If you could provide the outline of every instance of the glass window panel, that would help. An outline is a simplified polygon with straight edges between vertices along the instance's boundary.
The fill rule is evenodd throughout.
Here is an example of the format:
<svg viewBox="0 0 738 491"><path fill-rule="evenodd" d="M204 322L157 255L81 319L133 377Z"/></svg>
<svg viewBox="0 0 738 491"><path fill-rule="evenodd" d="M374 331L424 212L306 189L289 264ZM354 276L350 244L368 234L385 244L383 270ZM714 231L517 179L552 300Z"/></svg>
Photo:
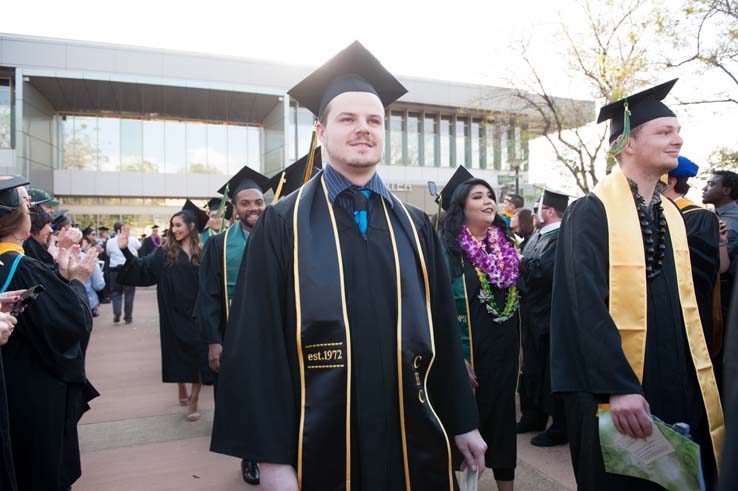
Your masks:
<svg viewBox="0 0 738 491"><path fill-rule="evenodd" d="M468 129L468 121L465 119L457 119L454 130L455 144L456 155L455 156L456 161L455 162L456 165L464 165L469 166L470 162L470 150L467 144L469 140Z"/></svg>
<svg viewBox="0 0 738 491"><path fill-rule="evenodd" d="M166 164L165 171L169 173L177 173L186 172L187 153L186 136L186 123L174 121L167 121L165 124L165 152Z"/></svg>
<svg viewBox="0 0 738 491"><path fill-rule="evenodd" d="M262 128L253 126L249 126L247 129L247 138L248 164L256 170L261 170L262 164L262 152L261 148L262 132Z"/></svg>
<svg viewBox="0 0 738 491"><path fill-rule="evenodd" d="M390 162L393 164L403 164L403 144L404 118L402 113L396 113L392 112L390 118L391 149L391 157Z"/></svg>
<svg viewBox="0 0 738 491"><path fill-rule="evenodd" d="M78 170L97 170L97 163L99 150L97 144L96 118L84 117L67 117L64 127L65 132L64 139L64 168Z"/></svg>
<svg viewBox="0 0 738 491"><path fill-rule="evenodd" d="M163 121L143 121L143 152L142 171L155 173L160 172L165 168L165 134Z"/></svg>
<svg viewBox="0 0 738 491"><path fill-rule="evenodd" d="M247 143L247 128L244 126L234 126L227 126L228 148L228 174L234 174L245 165L255 165L248 162Z"/></svg>
<svg viewBox="0 0 738 491"><path fill-rule="evenodd" d="M516 125L514 128L514 157L517 159L523 159L522 142L522 134L521 127Z"/></svg>
<svg viewBox="0 0 738 491"><path fill-rule="evenodd" d="M451 165L451 117L442 117L440 123L440 153L439 157L441 166L447 167Z"/></svg>
<svg viewBox="0 0 738 491"><path fill-rule="evenodd" d="M407 130L407 142L408 146L407 151L408 154L407 159L407 163L411 165L418 165L420 161L421 133L420 128L420 115L416 113L411 113L408 115Z"/></svg>
<svg viewBox="0 0 738 491"><path fill-rule="evenodd" d="M495 167L495 128L491 122L487 122L485 125L486 134L485 143L485 150L484 152L486 167L487 168L491 169Z"/></svg>
<svg viewBox="0 0 738 491"><path fill-rule="evenodd" d="M126 172L141 172L143 167L143 125L141 120L122 119L120 123L121 131L120 148L121 146L121 171Z"/></svg>
<svg viewBox="0 0 738 491"><path fill-rule="evenodd" d="M297 112L298 110L295 103L291 102L289 107L288 116L288 120L286 140L286 144L287 148L286 153L288 160L295 160L297 159L296 155L297 151L296 147L298 127L297 118Z"/></svg>
<svg viewBox="0 0 738 491"><path fill-rule="evenodd" d="M187 122L186 127L187 168L189 173L209 173L208 165L207 128L205 124Z"/></svg>
<svg viewBox="0 0 738 491"><path fill-rule="evenodd" d="M424 133L423 137L424 143L424 165L429 166L433 166L437 164L436 151L436 144L438 139L435 116L426 115L424 119Z"/></svg>
<svg viewBox="0 0 738 491"><path fill-rule="evenodd" d="M481 168L481 156L480 152L481 146L481 137L482 135L480 129L481 129L479 120L473 120L471 126L471 167L477 169Z"/></svg>
<svg viewBox="0 0 738 491"><path fill-rule="evenodd" d="M510 146L510 137L509 139L510 131L508 126L502 126L501 129L500 154L500 170L509 170Z"/></svg>
<svg viewBox="0 0 738 491"><path fill-rule="evenodd" d="M225 125L221 125L207 124L207 131L208 155L208 167L210 173L223 174L227 173L227 159L228 155L227 142L227 129Z"/></svg>
<svg viewBox="0 0 738 491"><path fill-rule="evenodd" d="M298 132L298 151L295 160L296 160L309 152L313 129L315 120L313 114L308 110L304 108L300 108L297 114L298 120L298 124L297 128Z"/></svg>
<svg viewBox="0 0 738 491"><path fill-rule="evenodd" d="M10 79L0 79L0 148L11 148L12 144L12 108L11 103L12 99L11 94L11 88Z"/></svg>
<svg viewBox="0 0 738 491"><path fill-rule="evenodd" d="M121 131L120 126L120 119L116 118L98 118L98 143L100 152L99 155L98 168L102 171L120 171L120 157L121 153L120 142Z"/></svg>

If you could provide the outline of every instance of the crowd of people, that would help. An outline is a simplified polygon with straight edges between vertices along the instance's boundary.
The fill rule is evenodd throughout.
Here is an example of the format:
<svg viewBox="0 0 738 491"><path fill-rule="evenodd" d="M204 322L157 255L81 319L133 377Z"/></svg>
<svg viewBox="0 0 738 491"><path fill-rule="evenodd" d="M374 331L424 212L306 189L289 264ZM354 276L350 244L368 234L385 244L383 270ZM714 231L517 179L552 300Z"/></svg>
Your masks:
<svg viewBox="0 0 738 491"><path fill-rule="evenodd" d="M211 450L240 458L244 481L273 490L353 490L456 489L456 470L478 473L491 468L499 491L514 489L518 433L535 432L530 443L542 447L569 444L578 487L582 490L662 489L646 479L605 472L598 429L598 411L609 409L617 432L637 440L653 433L653 415L670 424L686 423L701 452L703 475L709 489L717 485L722 451L736 455L734 419L724 423L723 401L736 412L735 287L738 241L738 175L727 170L713 173L702 196L713 211L685 198L698 166L682 155L678 117L662 102L675 80L602 107L599 122L609 121L614 168L589 195L578 199L544 188L528 209L522 195L508 193L501 202L490 184L460 166L437 197L440 214L434 218L394 197L375 170L384 150L384 109L407 91L361 44L354 43L293 88L289 94L316 115L317 148L270 179L246 165L202 208L190 201L169 219L167 231L137 240L128 224L79 230L54 197L20 177L0 177L0 339L3 368L0 379L1 490L68 490L81 473L76 424L98 393L86 377L85 356L99 302L112 302L114 323L132 323L135 287L157 285L163 383L175 383L188 421L198 421L201 385L214 385L215 405ZM721 490L736 485L725 464ZM269 207L264 196L271 188L275 196ZM516 418L516 393L522 417Z"/></svg>

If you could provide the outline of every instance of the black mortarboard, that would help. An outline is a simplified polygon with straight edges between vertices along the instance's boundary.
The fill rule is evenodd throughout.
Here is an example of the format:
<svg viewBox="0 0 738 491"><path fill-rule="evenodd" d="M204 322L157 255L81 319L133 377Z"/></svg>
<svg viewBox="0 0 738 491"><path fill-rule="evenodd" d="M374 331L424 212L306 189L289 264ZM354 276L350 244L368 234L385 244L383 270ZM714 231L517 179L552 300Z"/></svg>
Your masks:
<svg viewBox="0 0 738 491"><path fill-rule="evenodd" d="M225 184L217 191L221 194L225 194L227 187L228 191L228 196L232 201L240 191L247 189L258 189L263 193L268 191L271 185L269 178L254 170L247 166L245 166L240 170Z"/></svg>
<svg viewBox="0 0 738 491"><path fill-rule="evenodd" d="M29 180L21 176L2 176L0 179L0 216L7 214L21 206L23 202L17 189L15 189L21 186L25 186L29 184Z"/></svg>
<svg viewBox="0 0 738 491"><path fill-rule="evenodd" d="M441 205L444 210L448 210L454 192L459 185L468 180L475 177L463 166L459 166L444 187L440 194L441 198Z"/></svg>
<svg viewBox="0 0 738 491"><path fill-rule="evenodd" d="M151 227L153 231L154 228L155 229L159 229L160 227L156 224Z"/></svg>
<svg viewBox="0 0 738 491"><path fill-rule="evenodd" d="M52 225L59 225L69 220L70 220L68 216L66 216L66 212L67 214L69 210L58 210L52 214Z"/></svg>
<svg viewBox="0 0 738 491"><path fill-rule="evenodd" d="M321 115L330 101L337 96L346 92L368 92L377 95L385 108L408 91L392 74L388 72L372 54L357 41L355 41L305 78L290 90L288 94L317 116Z"/></svg>
<svg viewBox="0 0 738 491"><path fill-rule="evenodd" d="M92 233L96 231L95 230L91 225L82 230L82 232L83 236L87 236Z"/></svg>
<svg viewBox="0 0 738 491"><path fill-rule="evenodd" d="M675 113L661 101L667 96L678 79L675 79L645 90L607 105L601 108L597 121L598 124L610 119L610 141L612 142L621 135L628 136L631 130L651 120L663 117L674 117ZM627 103L629 113L628 117L629 121L626 125L625 109Z"/></svg>
<svg viewBox="0 0 738 491"><path fill-rule="evenodd" d="M276 194L283 175L284 175L285 182L282 187L279 197L283 197L302 187L306 166L308 162L309 153L293 163L270 178L270 184L272 189ZM313 169L310 177L316 175L322 167L322 156L321 147L316 147L313 160Z"/></svg>
<svg viewBox="0 0 738 491"><path fill-rule="evenodd" d="M536 204L541 203L545 206L551 207L558 211L563 213L566 209L568 205L569 199L569 195L556 191L551 190L543 187L542 199L537 200Z"/></svg>
<svg viewBox="0 0 738 491"><path fill-rule="evenodd" d="M206 206L209 212L213 211L218 210L223 199L222 197L214 197L209 200ZM231 219L233 212L233 207L230 202L226 199L223 217L227 220Z"/></svg>
<svg viewBox="0 0 738 491"><path fill-rule="evenodd" d="M105 232L111 230L108 227L104 226L100 226L98 229L99 232Z"/></svg>
<svg viewBox="0 0 738 491"><path fill-rule="evenodd" d="M187 199L182 209L182 211L187 213L191 215L191 218L195 221L198 231L201 232L204 230L210 218L208 214L204 210L200 208L191 201Z"/></svg>

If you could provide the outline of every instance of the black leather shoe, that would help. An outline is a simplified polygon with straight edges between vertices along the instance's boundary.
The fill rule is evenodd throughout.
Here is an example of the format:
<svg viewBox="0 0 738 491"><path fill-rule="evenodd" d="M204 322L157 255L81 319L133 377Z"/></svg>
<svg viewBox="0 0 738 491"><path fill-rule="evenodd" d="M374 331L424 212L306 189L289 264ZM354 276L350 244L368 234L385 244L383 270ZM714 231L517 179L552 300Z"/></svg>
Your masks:
<svg viewBox="0 0 738 491"><path fill-rule="evenodd" d="M247 483L253 485L260 485L260 476L258 464L254 461L243 459L241 462L241 467L243 480Z"/></svg>
<svg viewBox="0 0 738 491"><path fill-rule="evenodd" d="M516 433L536 432L545 430L547 422L547 416L545 419L539 418L527 417L523 416L517 424L516 427Z"/></svg>
<svg viewBox="0 0 738 491"><path fill-rule="evenodd" d="M113 317L113 322L116 323L120 322L120 316L118 315Z"/></svg>
<svg viewBox="0 0 738 491"><path fill-rule="evenodd" d="M531 439L531 444L538 447L551 447L568 443L568 439L565 434L558 431L550 429L542 433Z"/></svg>

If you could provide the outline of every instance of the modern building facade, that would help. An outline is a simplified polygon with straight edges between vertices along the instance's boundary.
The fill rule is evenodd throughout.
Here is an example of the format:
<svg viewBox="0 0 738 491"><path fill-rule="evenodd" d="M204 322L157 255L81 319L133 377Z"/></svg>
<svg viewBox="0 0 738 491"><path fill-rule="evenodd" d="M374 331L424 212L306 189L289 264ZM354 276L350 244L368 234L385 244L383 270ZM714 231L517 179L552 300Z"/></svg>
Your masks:
<svg viewBox="0 0 738 491"><path fill-rule="evenodd" d="M314 120L313 115L289 98L286 91L313 69L254 60L97 43L0 34L0 173L28 175L34 187L45 188L60 198L81 225L109 225L123 217L139 228L165 220L188 198L205 201L244 163L271 176L308 151ZM400 77L409 92L387 110L385 158L378 171L395 194L431 213L436 208L427 190L427 181L436 181L440 189L458 165L464 165L499 189L510 190L517 174L523 187L527 180L528 140L542 132L533 114L520 108L512 90L479 85Z"/></svg>

